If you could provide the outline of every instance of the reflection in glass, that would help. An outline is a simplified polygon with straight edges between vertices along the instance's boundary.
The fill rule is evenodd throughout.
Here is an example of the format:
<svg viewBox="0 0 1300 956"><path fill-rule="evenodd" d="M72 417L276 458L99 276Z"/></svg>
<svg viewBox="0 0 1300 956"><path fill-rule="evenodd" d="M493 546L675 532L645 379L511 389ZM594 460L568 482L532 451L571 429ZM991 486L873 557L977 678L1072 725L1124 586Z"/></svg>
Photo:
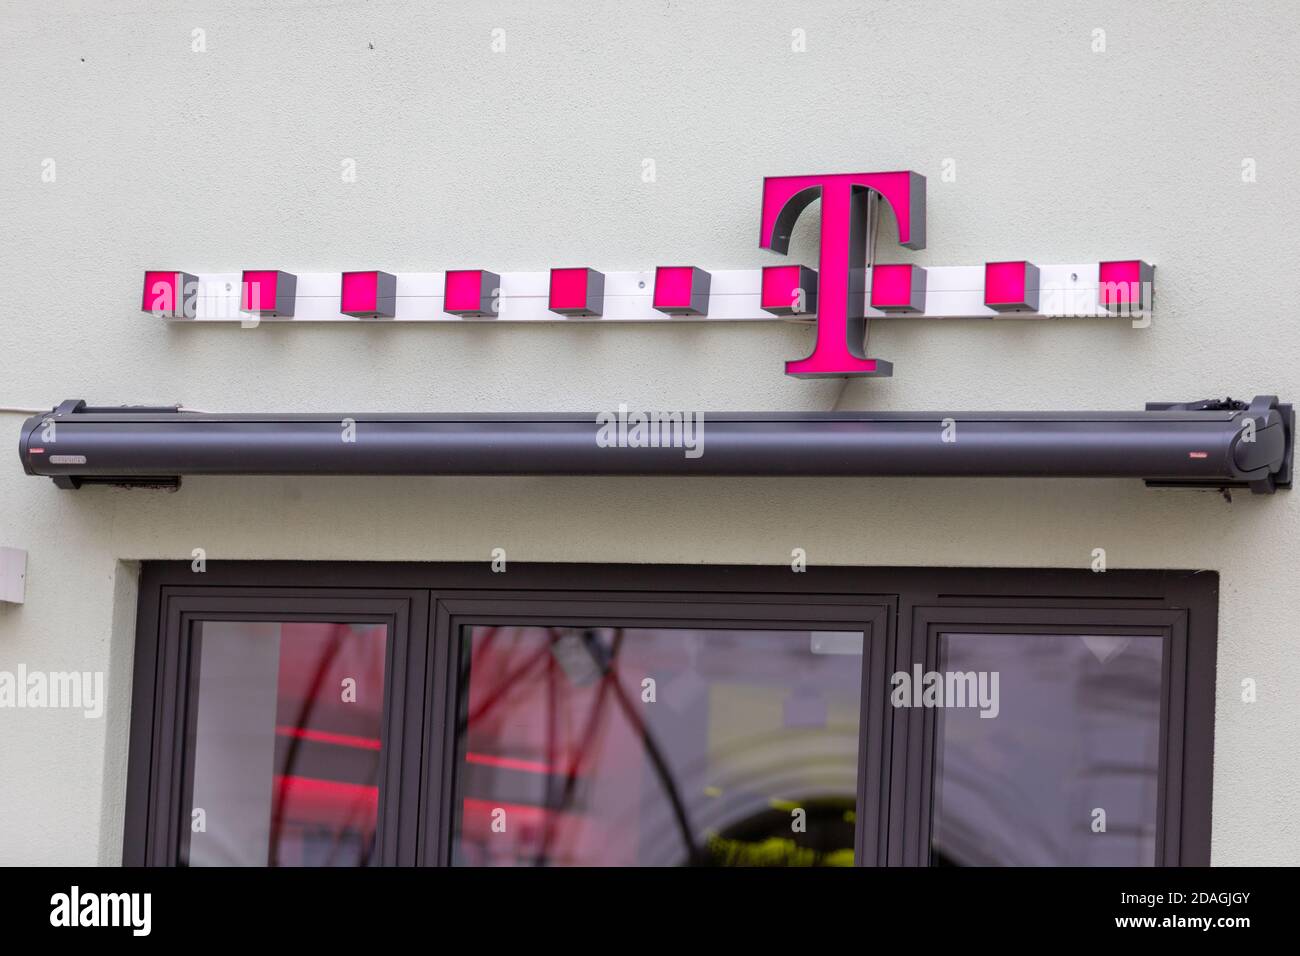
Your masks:
<svg viewBox="0 0 1300 956"><path fill-rule="evenodd" d="M385 625L302 622L205 621L194 626L184 788L186 813L181 822L180 863L190 865L291 866L362 866L376 863L386 629Z"/></svg>
<svg viewBox="0 0 1300 956"><path fill-rule="evenodd" d="M462 865L723 865L785 866L850 865L853 859L863 635L839 632L477 626L465 630L457 746L455 863Z"/></svg>
<svg viewBox="0 0 1300 956"><path fill-rule="evenodd" d="M1010 865L1155 865L1163 646L1161 638L1135 635L942 634L939 641L941 674L998 672L999 697L996 718L982 718L978 707L937 709L937 759L930 864L969 866ZM1098 810L1104 811L1104 832L1098 831Z"/></svg>

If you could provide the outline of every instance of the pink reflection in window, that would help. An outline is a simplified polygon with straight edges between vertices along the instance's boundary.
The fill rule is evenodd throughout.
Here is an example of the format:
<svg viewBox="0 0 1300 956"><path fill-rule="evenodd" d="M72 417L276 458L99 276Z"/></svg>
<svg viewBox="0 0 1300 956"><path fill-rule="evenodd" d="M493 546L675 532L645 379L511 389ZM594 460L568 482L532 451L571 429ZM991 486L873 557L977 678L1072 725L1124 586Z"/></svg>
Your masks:
<svg viewBox="0 0 1300 956"><path fill-rule="evenodd" d="M190 814L183 827L181 862L190 865L352 866L373 865L376 861L386 632L384 625L311 622L204 621L197 625L193 652L198 664L187 730L186 790Z"/></svg>
<svg viewBox="0 0 1300 956"><path fill-rule="evenodd" d="M457 734L455 864L469 865L849 865L853 861L862 635L850 631L839 644L819 643L809 631L502 627L474 627L467 632L468 692L462 694ZM794 832L790 823L796 807L806 814L806 832Z"/></svg>

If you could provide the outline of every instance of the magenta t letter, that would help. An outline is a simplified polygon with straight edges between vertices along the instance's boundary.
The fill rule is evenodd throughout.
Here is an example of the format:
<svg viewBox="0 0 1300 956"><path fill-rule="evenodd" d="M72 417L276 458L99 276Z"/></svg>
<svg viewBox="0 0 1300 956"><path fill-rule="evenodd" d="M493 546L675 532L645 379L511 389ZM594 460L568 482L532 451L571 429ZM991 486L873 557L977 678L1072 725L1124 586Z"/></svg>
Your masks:
<svg viewBox="0 0 1300 956"><path fill-rule="evenodd" d="M764 179L760 247L786 254L794 224L804 209L819 197L822 201L817 300L817 338L812 354L804 359L785 363L787 374L803 377L890 375L893 369L889 362L867 358L863 346L865 327L865 277L868 192L876 192L889 204L897 220L900 244L913 249L925 248L925 178L913 171L778 177Z"/></svg>

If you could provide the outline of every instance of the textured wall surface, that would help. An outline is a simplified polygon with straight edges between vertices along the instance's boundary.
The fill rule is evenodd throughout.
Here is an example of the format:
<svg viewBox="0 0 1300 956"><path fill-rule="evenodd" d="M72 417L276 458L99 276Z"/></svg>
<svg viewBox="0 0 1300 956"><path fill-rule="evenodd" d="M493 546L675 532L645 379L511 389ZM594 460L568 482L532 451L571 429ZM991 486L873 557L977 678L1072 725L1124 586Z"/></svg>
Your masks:
<svg viewBox="0 0 1300 956"><path fill-rule="evenodd" d="M895 378L849 384L840 407L894 409L1139 409L1145 401L1275 393L1300 401L1293 267L1300 255L1300 114L1295 65L1300 23L1289 0L1252 3L571 3L217 0L6 3L0 9L0 271L0 406L169 402L227 411L512 410L831 408L839 383L785 378L782 361L807 354L812 332L783 324L718 327L170 327L138 312L144 268L431 271L484 266L513 272L584 263L611 270L694 262L706 268L754 268L777 261L756 248L760 178L770 174L915 169L929 177L929 246L912 261L947 265L1026 257L1048 263L1142 256L1158 266L1157 317L1145 331L1121 321L991 322L883 321L872 329L871 353L895 362ZM94 863L119 859L136 561L207 551L209 558L483 560L498 546L514 560L784 563L798 546L817 564L1086 567L1099 546L1113 567L1217 568L1222 575L1212 857L1217 864L1300 863L1300 830L1292 806L1300 765L1296 741L1299 497L1160 492L1122 481L455 479L192 479L176 494L92 488L70 493L23 474L13 449L22 415L0 414L0 544L30 550L27 604L0 607L0 669L105 670L114 695L104 720L66 711L0 710L0 863ZM791 254L815 265L816 207L800 221ZM1242 679L1258 681L1258 702L1240 702Z"/></svg>

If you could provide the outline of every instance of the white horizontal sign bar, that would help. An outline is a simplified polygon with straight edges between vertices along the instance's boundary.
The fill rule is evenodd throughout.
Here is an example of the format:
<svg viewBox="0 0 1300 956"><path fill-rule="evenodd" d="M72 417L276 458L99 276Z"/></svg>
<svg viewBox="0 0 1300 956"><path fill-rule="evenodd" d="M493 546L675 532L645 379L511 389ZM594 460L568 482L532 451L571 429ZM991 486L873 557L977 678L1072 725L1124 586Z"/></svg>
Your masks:
<svg viewBox="0 0 1300 956"><path fill-rule="evenodd" d="M712 271L707 316L665 314L652 308L655 270L606 273L602 316L564 316L548 310L549 272L502 273L499 312L491 317L463 317L443 312L444 272L396 274L395 317L362 320L340 313L341 273L298 273L294 315L290 317L262 316L257 322L558 322L648 322L663 323L811 321L813 315L777 316L760 308L761 269ZM1041 265L1039 311L1000 313L984 305L984 266L926 266L925 310L901 318L1008 318L1112 317L1116 314L1099 306L1099 264ZM241 311L241 272L201 274L193 318L166 316L173 322L252 322L253 317ZM872 309L866 309L869 318L900 318Z"/></svg>

